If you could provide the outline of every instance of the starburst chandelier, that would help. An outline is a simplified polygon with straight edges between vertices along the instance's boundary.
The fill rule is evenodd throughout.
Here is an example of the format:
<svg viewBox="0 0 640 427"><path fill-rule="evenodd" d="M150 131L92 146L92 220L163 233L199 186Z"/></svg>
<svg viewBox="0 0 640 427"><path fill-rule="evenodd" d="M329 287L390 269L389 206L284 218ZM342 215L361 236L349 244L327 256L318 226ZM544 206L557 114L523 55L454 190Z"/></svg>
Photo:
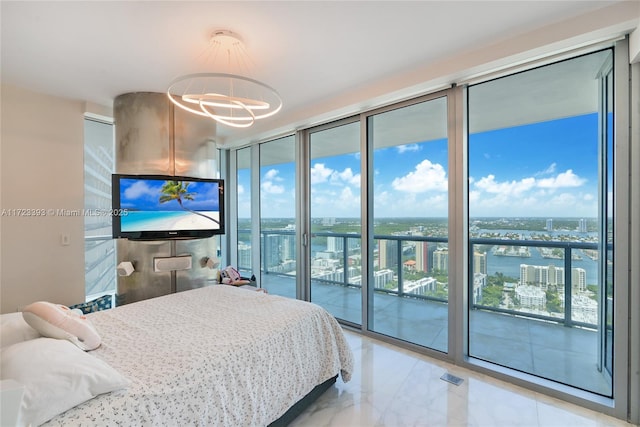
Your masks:
<svg viewBox="0 0 640 427"><path fill-rule="evenodd" d="M228 30L218 30L213 33L208 50L209 57L220 72L188 74L177 78L168 86L167 95L176 106L192 113L210 118L224 125L241 128L250 127L257 120L273 116L282 108L282 101L277 91L264 83L238 74L232 71L248 69L249 59L240 36Z"/></svg>

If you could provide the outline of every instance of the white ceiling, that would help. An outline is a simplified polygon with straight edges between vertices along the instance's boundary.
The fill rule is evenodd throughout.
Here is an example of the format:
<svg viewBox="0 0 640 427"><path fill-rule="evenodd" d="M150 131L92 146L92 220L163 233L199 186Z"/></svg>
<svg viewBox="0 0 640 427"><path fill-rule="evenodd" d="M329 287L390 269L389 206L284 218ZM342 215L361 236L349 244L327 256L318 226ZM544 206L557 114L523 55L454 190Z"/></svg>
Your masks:
<svg viewBox="0 0 640 427"><path fill-rule="evenodd" d="M375 85L384 85L390 78L437 61L441 61L611 5L617 1L256 1L198 1L140 1L100 1L45 2L1 1L1 50L2 82L49 94L110 106L118 94L142 91L163 92L175 77L192 72L215 71L202 69L202 54L214 29L227 29L239 34L243 39L254 66L251 77L270 85L280 92L285 106L275 119L266 119L246 132L218 126L217 140L222 143L249 138L287 123L299 124L313 105L341 108L351 101L344 94Z"/></svg>

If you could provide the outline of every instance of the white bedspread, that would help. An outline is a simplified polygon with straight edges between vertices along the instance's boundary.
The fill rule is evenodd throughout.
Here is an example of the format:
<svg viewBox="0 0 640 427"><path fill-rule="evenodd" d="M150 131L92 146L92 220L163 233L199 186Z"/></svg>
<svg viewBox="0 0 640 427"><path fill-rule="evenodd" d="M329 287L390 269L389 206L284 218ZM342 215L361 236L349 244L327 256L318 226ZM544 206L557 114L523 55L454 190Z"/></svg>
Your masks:
<svg viewBox="0 0 640 427"><path fill-rule="evenodd" d="M264 426L280 417L286 410L320 383L340 373L344 381L350 380L354 358L337 321L321 307L301 301L218 285L178 293L127 305L88 315L103 339L102 346L89 353L104 360L133 382L127 390L103 395L72 409L50 421L45 425L116 425L155 426L159 425L244 426Z"/></svg>

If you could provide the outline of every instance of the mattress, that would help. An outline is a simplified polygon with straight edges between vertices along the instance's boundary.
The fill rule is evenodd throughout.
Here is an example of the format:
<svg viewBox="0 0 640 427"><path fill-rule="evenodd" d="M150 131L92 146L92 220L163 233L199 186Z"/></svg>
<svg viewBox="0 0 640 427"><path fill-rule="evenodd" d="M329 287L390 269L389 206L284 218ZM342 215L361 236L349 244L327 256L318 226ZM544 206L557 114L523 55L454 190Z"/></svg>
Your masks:
<svg viewBox="0 0 640 427"><path fill-rule="evenodd" d="M90 353L106 362L132 382L127 389L101 395L63 413L45 424L49 426L90 425L142 425L265 426L282 416L287 410L317 385L339 373L344 381L350 380L353 367L353 357L339 324L326 310L312 303L221 285L216 285L159 297L87 315L103 339L101 346Z"/></svg>

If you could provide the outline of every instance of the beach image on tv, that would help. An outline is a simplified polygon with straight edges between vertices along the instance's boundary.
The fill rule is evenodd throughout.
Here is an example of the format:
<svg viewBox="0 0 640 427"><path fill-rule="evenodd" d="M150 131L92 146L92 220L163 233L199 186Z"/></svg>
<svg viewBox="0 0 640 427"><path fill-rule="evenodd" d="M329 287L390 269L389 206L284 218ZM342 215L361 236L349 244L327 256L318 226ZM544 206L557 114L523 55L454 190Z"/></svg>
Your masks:
<svg viewBox="0 0 640 427"><path fill-rule="evenodd" d="M220 212L220 194L217 182L191 181L178 181L143 179L131 179L123 178L120 182L120 188L121 208L127 210L127 214L121 216L121 232L155 231L206 230L216 229L220 228L219 222Z"/></svg>

